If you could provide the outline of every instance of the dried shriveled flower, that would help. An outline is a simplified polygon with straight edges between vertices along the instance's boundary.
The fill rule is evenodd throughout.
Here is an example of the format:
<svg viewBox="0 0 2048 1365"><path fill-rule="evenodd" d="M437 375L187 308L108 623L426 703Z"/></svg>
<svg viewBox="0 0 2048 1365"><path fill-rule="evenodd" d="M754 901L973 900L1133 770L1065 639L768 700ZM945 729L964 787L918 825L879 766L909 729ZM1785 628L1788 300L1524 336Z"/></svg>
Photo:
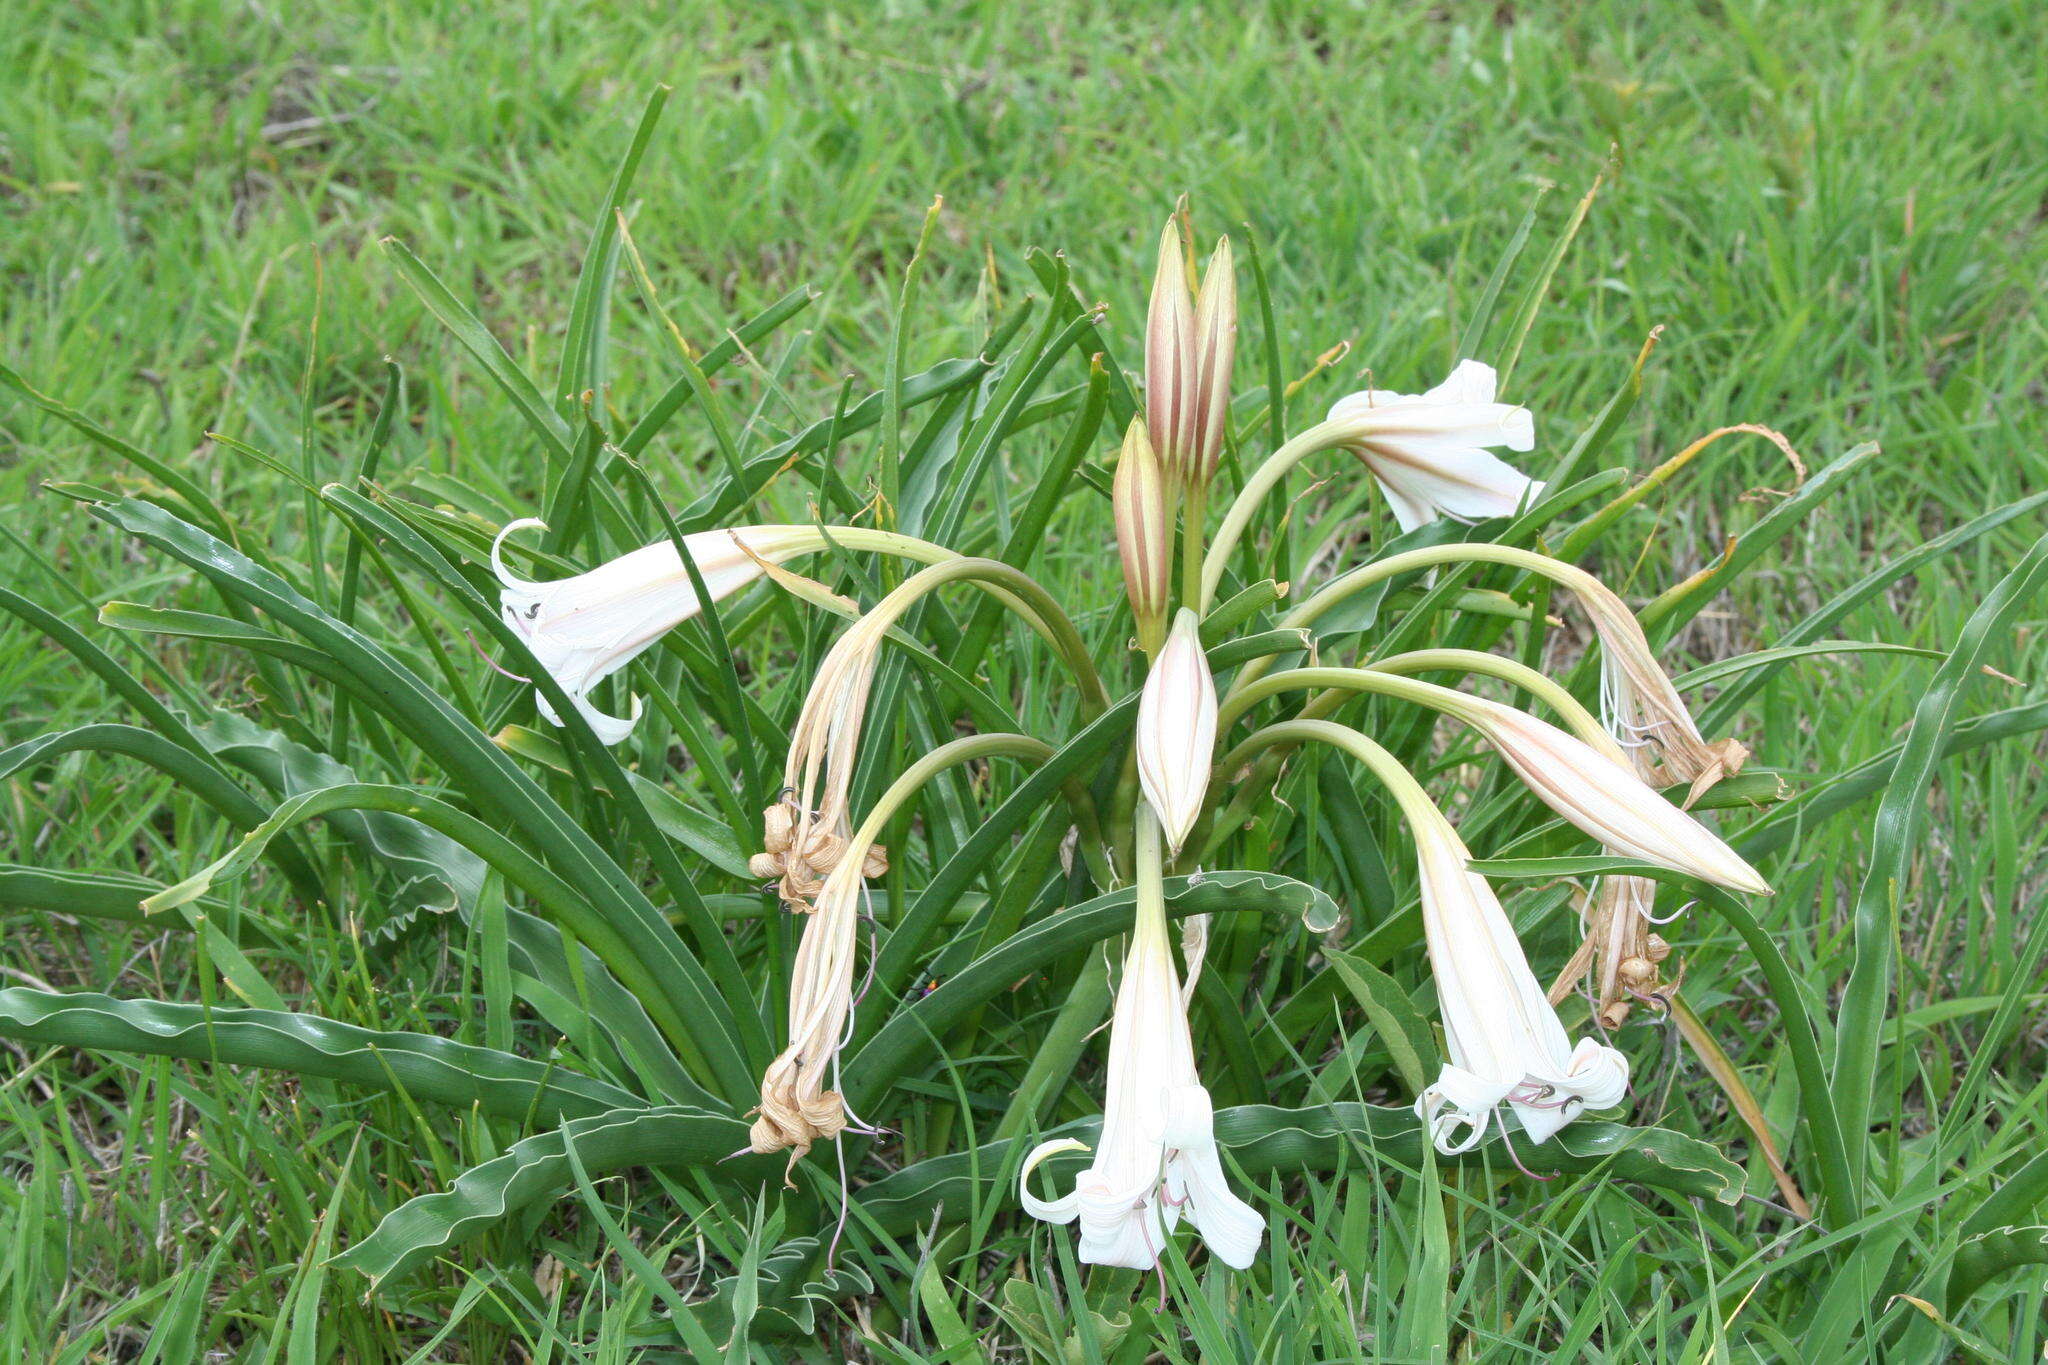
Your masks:
<svg viewBox="0 0 2048 1365"><path fill-rule="evenodd" d="M1142 692L1136 728L1137 767L1145 796L1158 816L1172 851L1177 855L1200 816L1213 762L1218 710L1212 675L1200 641L1200 623L1194 612L1183 607L1152 665Z"/></svg>
<svg viewBox="0 0 2048 1365"><path fill-rule="evenodd" d="M1662 779L1693 784L1688 805L1721 779L1739 772L1750 753L1733 738L1708 743L1651 647L1636 616L1619 596L1589 573L1577 571L1565 581L1587 612L1601 644L1603 717L1608 728L1634 755L1638 771L1647 781Z"/></svg>
<svg viewBox="0 0 2048 1365"><path fill-rule="evenodd" d="M1533 448L1533 421L1527 409L1495 402L1496 375L1492 367L1467 358L1441 384L1419 395L1367 389L1338 400L1330 410L1328 422L1347 428L1329 443L1347 446L1365 462L1382 489L1403 532L1443 516L1469 521L1510 514L1540 495L1543 486L1488 452L1494 446L1523 452Z"/></svg>
<svg viewBox="0 0 2048 1365"><path fill-rule="evenodd" d="M854 971L860 913L865 892L864 870L842 863L827 876L817 896L817 910L806 923L793 965L789 996L788 1045L764 1073L758 1109L749 1133L751 1149L761 1154L790 1149L790 1165L808 1153L814 1141L832 1139L846 1129L849 1120L838 1079L840 1053L850 1034L854 1002Z"/></svg>

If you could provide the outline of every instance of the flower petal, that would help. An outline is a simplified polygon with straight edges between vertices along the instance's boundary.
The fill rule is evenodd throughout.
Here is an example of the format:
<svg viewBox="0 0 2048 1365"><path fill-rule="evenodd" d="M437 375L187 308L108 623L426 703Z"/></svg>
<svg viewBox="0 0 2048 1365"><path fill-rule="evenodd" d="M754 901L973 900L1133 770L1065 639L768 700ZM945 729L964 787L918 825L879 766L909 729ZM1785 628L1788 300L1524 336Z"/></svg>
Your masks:
<svg viewBox="0 0 2048 1365"><path fill-rule="evenodd" d="M1038 1198L1029 1189L1029 1176L1038 1165L1051 1157L1065 1152L1090 1150L1087 1144L1075 1139L1057 1139L1041 1143L1026 1156L1018 1177L1020 1201L1029 1215L1048 1222L1070 1223L1078 1214L1078 1193L1072 1191L1065 1197L1049 1201Z"/></svg>

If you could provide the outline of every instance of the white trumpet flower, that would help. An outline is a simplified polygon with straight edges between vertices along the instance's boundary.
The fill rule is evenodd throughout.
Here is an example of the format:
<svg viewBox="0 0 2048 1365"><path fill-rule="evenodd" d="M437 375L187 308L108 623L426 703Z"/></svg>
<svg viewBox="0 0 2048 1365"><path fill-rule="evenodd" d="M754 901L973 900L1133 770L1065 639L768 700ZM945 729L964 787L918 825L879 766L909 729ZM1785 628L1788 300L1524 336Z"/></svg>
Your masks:
<svg viewBox="0 0 2048 1365"><path fill-rule="evenodd" d="M1141 871L1139 910L1112 1019L1105 1114L1093 1162L1078 1175L1074 1189L1061 1199L1045 1200L1032 1195L1028 1179L1039 1163L1060 1152L1089 1149L1073 1138L1042 1143L1027 1156L1019 1177L1020 1201L1031 1216L1055 1223L1080 1222L1079 1256L1083 1262L1148 1270L1156 1265L1167 1238L1185 1216L1220 1260L1238 1269L1248 1267L1256 1256L1265 1226L1261 1216L1229 1190L1220 1162L1210 1097L1197 1076L1188 1021L1170 949L1163 904L1158 894L1156 828L1139 835L1152 840L1152 892L1148 897Z"/></svg>
<svg viewBox="0 0 2048 1365"><path fill-rule="evenodd" d="M1200 642L1199 619L1193 611L1182 607L1148 675L1141 695L1136 732L1137 765L1144 794L1159 818L1171 847L1176 856L1200 816L1213 760L1219 707L1210 670Z"/></svg>
<svg viewBox="0 0 2048 1365"><path fill-rule="evenodd" d="M624 554L582 574L545 583L521 579L507 569L500 554L504 538L518 530L545 524L529 517L508 523L492 543L491 560L502 587L500 602L503 619L522 636L544 670L554 678L603 744L617 744L629 734L640 712L637 697L629 718L612 717L589 704L588 693L656 642L661 635L703 609L674 543L667 539ZM713 602L721 600L762 576L765 564L778 563L815 545L817 531L803 526L762 525L694 533L682 538ZM562 723L544 694L536 697L541 715L552 724Z"/></svg>
<svg viewBox="0 0 2048 1365"><path fill-rule="evenodd" d="M1507 705L1460 694L1455 713L1482 733L1535 795L1567 820L1599 841L1609 851L1671 868L1736 891L1767 895L1771 888L1761 875L1715 834L1643 782L1634 772L1559 728Z"/></svg>
<svg viewBox="0 0 2048 1365"><path fill-rule="evenodd" d="M1488 451L1495 446L1523 452L1534 448L1533 421L1528 409L1496 402L1497 377L1493 367L1470 359L1462 360L1443 383L1417 396L1382 390L1364 390L1339 399L1329 412L1329 422L1347 428L1333 443L1352 449L1372 471L1404 533L1444 515L1464 522L1513 513L1540 494L1543 486Z"/></svg>
<svg viewBox="0 0 2048 1365"><path fill-rule="evenodd" d="M1573 1044L1532 972L1517 937L1488 881L1468 869L1469 853L1446 819L1432 809L1409 811L1418 847L1421 899L1427 946L1438 993L1449 1057L1436 1082L1420 1095L1415 1107L1439 1150L1452 1155L1479 1144L1502 1103L1508 1105L1532 1143L1544 1142L1581 1113L1619 1105L1627 1093L1628 1064L1624 1055L1589 1038Z"/></svg>

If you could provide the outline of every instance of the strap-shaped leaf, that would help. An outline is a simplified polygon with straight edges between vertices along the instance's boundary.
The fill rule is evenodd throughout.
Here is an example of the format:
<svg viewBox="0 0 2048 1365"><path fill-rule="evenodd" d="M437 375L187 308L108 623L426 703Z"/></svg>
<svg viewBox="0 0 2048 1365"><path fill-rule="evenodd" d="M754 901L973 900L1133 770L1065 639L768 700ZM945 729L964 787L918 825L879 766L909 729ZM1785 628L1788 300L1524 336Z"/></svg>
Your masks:
<svg viewBox="0 0 2048 1365"><path fill-rule="evenodd" d="M1899 900L1928 820L1927 797L1966 690L1992 641L2008 638L2014 618L2035 606L2040 589L2048 582L2048 536L2043 536L1993 589L1967 621L1949 655L1917 703L1911 727L1874 823L1871 859L1858 894L1853 917L1854 962L1838 1010L1835 1053L1829 1081L1836 1094L1843 1132L1856 1138L1851 1153L1852 1171L1860 1183L1885 1019L1890 1002L1899 920ZM1832 1210L1837 1219L1855 1216L1853 1206Z"/></svg>
<svg viewBox="0 0 2048 1365"><path fill-rule="evenodd" d="M550 869L573 884L661 982L662 989L643 1002L681 1053L701 1050L724 1094L736 1096L752 1093L756 1079L733 1034L732 1010L632 877L504 753L468 722L432 687L368 637L335 619L287 583L215 537L151 504L125 499L95 505L95 514L151 543L203 573L224 595L268 613L306 639L329 666L353 678L362 697L419 744L492 823L506 827L548 862Z"/></svg>
<svg viewBox="0 0 2048 1365"><path fill-rule="evenodd" d="M403 1091L414 1099L458 1107L479 1106L489 1114L517 1121L529 1116L548 1124L639 1103L630 1092L573 1071L508 1053L425 1034L377 1031L301 1013L117 998L95 993L49 993L22 988L0 989L0 1033L23 1040L269 1068L344 1081L384 1091Z"/></svg>
<svg viewBox="0 0 2048 1365"><path fill-rule="evenodd" d="M570 1121L559 1130L518 1141L501 1156L463 1172L448 1190L416 1197L389 1213L369 1236L336 1258L336 1263L361 1271L376 1282L412 1269L440 1251L486 1231L512 1211L555 1196L574 1180L562 1134L566 1128L584 1170L592 1176L639 1165L702 1166L730 1180L751 1183L772 1177L783 1162L746 1153L747 1127L742 1120L684 1106L619 1109Z"/></svg>
<svg viewBox="0 0 2048 1365"><path fill-rule="evenodd" d="M166 774L242 831L258 825L267 813L262 805L208 759L151 730L120 724L97 724L45 735L0 751L0 781L13 774L73 752L117 754L136 759ZM320 880L298 845L288 842L277 846L275 861L308 900L320 899Z"/></svg>

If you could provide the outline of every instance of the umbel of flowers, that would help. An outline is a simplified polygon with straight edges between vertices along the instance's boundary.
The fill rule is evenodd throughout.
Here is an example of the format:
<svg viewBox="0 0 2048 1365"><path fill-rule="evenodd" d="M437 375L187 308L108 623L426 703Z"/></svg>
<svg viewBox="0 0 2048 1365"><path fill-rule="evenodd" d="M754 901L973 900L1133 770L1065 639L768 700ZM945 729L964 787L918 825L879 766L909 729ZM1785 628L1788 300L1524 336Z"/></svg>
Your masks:
<svg viewBox="0 0 2048 1365"><path fill-rule="evenodd" d="M1188 1013L1206 926L1190 922L1186 969L1176 962L1165 888L1167 873L1192 873L1231 833L1218 818L1218 789L1286 749L1317 742L1352 758L1383 784L1412 834L1426 948L1440 1007L1446 1063L1414 1103L1430 1141L1451 1155L1487 1140L1541 1145L1582 1115L1625 1104L1629 1063L1599 1037L1570 1035L1544 992L1499 900L1452 823L1415 775L1365 733L1326 718L1344 696L1365 691L1442 713L1481 736L1536 798L1612 852L1746 894L1769 891L1761 876L1715 834L1650 783L1690 783L1693 796L1739 768L1746 753L1735 741L1706 742L1624 601L1587 571L1533 552L1489 543L1449 543L1389 555L1330 578L1279 622L1303 628L1346 597L1394 577L1463 564L1505 564L1569 590L1590 620L1602 657L1601 713L1596 717L1554 681L1513 659L1458 649L1395 655L1358 667L1271 668L1271 656L1241 666L1220 695L1203 636L1230 558L1258 510L1306 457L1347 452L1374 482L1400 529L1517 514L1543 495L1543 486L1495 452L1528 453L1538 445L1532 413L1502 400L1493 368L1468 358L1422 393L1361 389L1255 465L1212 531L1206 509L1230 428L1237 317L1230 243L1218 243L1197 286L1176 217L1163 231L1144 339L1145 413L1124 432L1111 486L1117 548L1142 670L1135 728L1109 818L1099 823L1085 790L1072 790L1077 838L1101 891L1130 888L1134 910L1107 1032L1102 1125L1093 1143L1062 1136L1023 1156L1018 1199L1035 1218L1078 1225L1082 1261L1148 1270L1183 1222L1227 1265L1250 1266L1260 1249L1265 1221L1230 1185ZM751 1147L798 1158L847 1131L876 1132L847 1111L839 1067L859 1001L860 924L870 881L888 868L875 836L937 769L964 756L1050 754L1042 737L981 735L918 758L868 812L850 806L862 728L882 647L920 597L953 582L971 583L1020 618L1075 680L1087 720L1113 700L1063 606L1017 568L874 527L750 525L658 542L564 581L528 583L499 566L504 616L603 739L617 743L635 722L594 708L591 690L703 606L765 576L814 606L854 618L821 662L792 733L782 795L764 814L763 847L750 866L804 922L791 974L786 1045L763 1076ZM1559 983L1589 975L1598 1019L1612 1026L1655 989L1664 946L1650 930L1650 881L1613 876L1588 896L1587 940ZM897 556L923 566L866 612L785 566L825 548ZM1542 700L1564 724L1410 674L1447 668L1504 680ZM1261 701L1312 690L1298 714L1218 746ZM1039 1171L1052 1156L1085 1150L1089 1164L1064 1178ZM1041 1198L1032 1184L1049 1180L1064 1192Z"/></svg>

